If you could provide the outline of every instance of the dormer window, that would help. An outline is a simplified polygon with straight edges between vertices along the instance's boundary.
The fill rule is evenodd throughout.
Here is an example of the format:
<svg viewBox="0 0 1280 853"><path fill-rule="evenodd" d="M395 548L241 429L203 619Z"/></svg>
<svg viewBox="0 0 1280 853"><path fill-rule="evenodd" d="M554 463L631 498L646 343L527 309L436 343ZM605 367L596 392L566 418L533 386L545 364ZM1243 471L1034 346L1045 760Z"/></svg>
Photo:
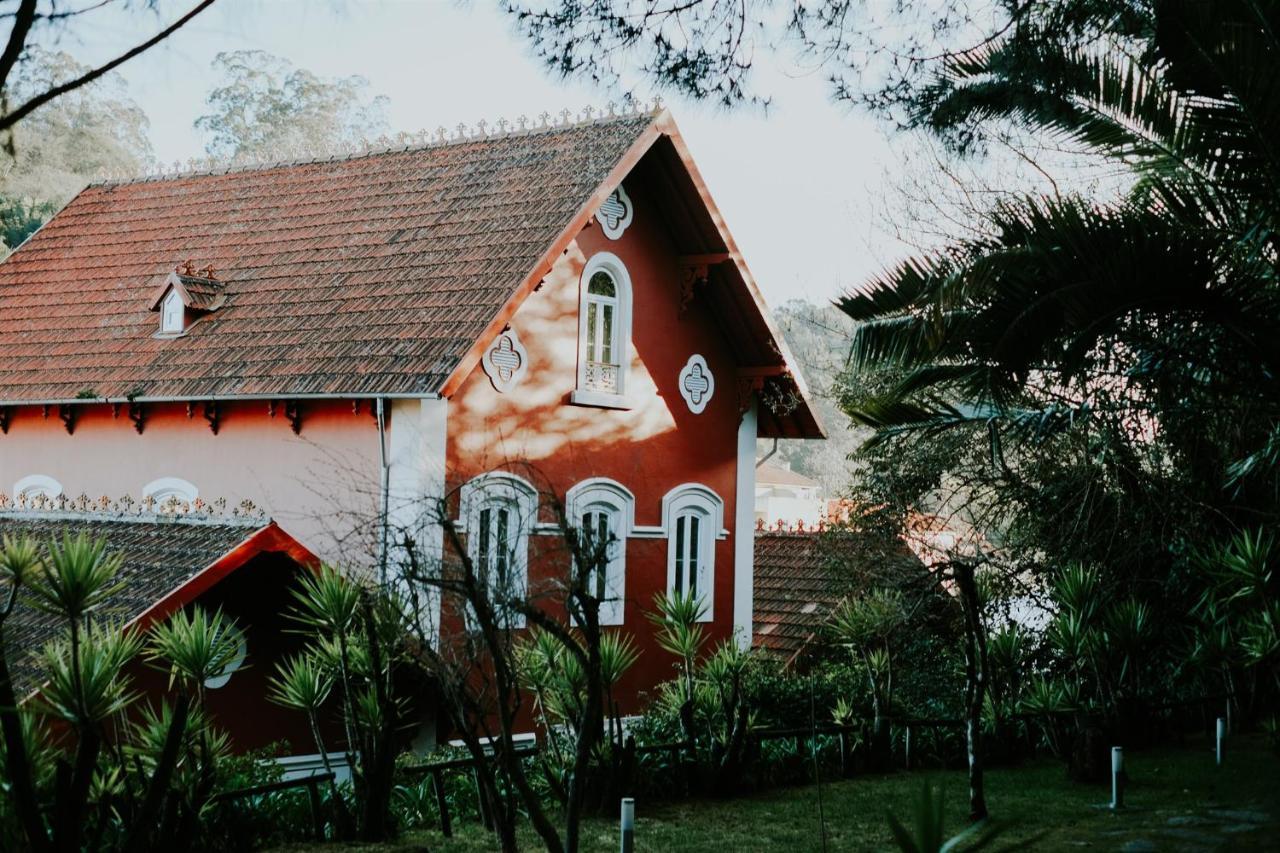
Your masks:
<svg viewBox="0 0 1280 853"><path fill-rule="evenodd" d="M161 314L161 334L179 334L184 331L185 309L180 295L177 290L171 288L162 303Z"/></svg>
<svg viewBox="0 0 1280 853"><path fill-rule="evenodd" d="M631 321L631 283L625 267L619 258L609 252L601 252L591 258L582 273L579 321L579 362L577 387L571 399L578 404L625 408L628 404L625 398Z"/></svg>
<svg viewBox="0 0 1280 853"><path fill-rule="evenodd" d="M188 325L204 313L208 313L220 307L224 302L223 283L217 279L212 264L196 271L193 263L188 261L171 272L157 291L150 308L160 313L159 337L177 337L186 333Z"/></svg>

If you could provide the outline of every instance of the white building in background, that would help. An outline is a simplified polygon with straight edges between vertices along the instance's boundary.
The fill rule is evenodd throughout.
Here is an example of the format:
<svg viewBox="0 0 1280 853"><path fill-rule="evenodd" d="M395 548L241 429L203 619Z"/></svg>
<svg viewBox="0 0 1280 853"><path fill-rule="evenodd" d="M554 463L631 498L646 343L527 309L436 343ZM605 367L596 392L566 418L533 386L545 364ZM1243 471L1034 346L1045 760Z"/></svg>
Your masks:
<svg viewBox="0 0 1280 853"><path fill-rule="evenodd" d="M792 526L801 521L807 526L815 525L825 516L828 501L822 496L819 483L786 467L770 462L764 462L757 465L755 487L755 518L757 522L763 520L766 526L771 526L780 521Z"/></svg>

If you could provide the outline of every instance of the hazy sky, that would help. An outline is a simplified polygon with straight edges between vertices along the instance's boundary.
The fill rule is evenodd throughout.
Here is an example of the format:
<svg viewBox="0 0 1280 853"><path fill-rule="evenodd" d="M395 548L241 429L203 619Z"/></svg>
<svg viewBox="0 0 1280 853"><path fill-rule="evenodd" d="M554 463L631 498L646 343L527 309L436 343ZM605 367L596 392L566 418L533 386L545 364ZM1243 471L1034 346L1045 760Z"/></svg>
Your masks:
<svg viewBox="0 0 1280 853"><path fill-rule="evenodd" d="M148 112L156 155L166 163L203 154L204 141L192 125L215 81L209 65L219 50L263 49L326 77L360 74L370 81L370 93L388 96L391 130L416 131L466 123L604 105L618 95L580 82L564 82L545 73L502 15L485 1L462 6L448 0L344 0L222 0L162 45L122 68L131 96ZM775 100L767 115L747 107L731 112L680 100L667 101L719 206L771 305L796 296L825 301L908 251L877 230L871 218L898 142L875 120L830 102L822 73L798 75L765 66L759 83ZM159 26L152 15L94 14L95 30L58 45L84 61L100 61ZM166 18L189 4L161 3Z"/></svg>

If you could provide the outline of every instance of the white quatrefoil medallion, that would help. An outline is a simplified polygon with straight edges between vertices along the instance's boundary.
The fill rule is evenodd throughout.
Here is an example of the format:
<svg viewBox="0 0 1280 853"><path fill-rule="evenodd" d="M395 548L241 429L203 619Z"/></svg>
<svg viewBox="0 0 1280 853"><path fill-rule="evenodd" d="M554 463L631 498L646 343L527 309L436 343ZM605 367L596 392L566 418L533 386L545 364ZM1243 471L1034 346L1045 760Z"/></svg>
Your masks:
<svg viewBox="0 0 1280 853"><path fill-rule="evenodd" d="M714 378L703 356L695 354L690 356L689 360L680 372L678 388L681 395L692 413L701 414L714 394L715 386Z"/></svg>
<svg viewBox="0 0 1280 853"><path fill-rule="evenodd" d="M617 189L604 200L597 213L597 218L603 232L609 239L614 240L621 238L627 227L631 224L633 217L633 205L623 186L619 185Z"/></svg>
<svg viewBox="0 0 1280 853"><path fill-rule="evenodd" d="M498 336L482 355L482 367L496 390L502 394L508 392L518 384L526 372L528 364L528 354L514 329L509 329Z"/></svg>

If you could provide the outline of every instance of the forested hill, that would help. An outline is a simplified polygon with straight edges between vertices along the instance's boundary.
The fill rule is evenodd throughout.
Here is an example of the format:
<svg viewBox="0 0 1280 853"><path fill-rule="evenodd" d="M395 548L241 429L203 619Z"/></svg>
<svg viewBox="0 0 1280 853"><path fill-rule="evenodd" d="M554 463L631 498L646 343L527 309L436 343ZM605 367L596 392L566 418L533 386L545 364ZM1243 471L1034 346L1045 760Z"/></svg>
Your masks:
<svg viewBox="0 0 1280 853"><path fill-rule="evenodd" d="M831 304L818 305L802 300L791 300L774 309L774 315L813 395L828 436L826 441L781 440L775 461L787 462L795 470L821 482L828 496L835 497L847 493L856 466L848 458L870 434L869 430L851 427L849 420L839 408L837 394L848 356L852 322ZM760 442L759 453L764 454L772 447L772 442Z"/></svg>

